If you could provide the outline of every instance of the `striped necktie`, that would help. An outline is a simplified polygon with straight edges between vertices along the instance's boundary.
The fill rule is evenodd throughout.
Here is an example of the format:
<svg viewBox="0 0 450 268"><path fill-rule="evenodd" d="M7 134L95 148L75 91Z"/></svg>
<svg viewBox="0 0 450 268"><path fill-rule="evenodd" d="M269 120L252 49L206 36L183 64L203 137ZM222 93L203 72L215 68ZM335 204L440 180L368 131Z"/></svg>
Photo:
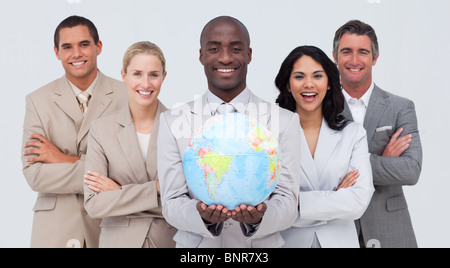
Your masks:
<svg viewBox="0 0 450 268"><path fill-rule="evenodd" d="M222 104L218 106L217 110L217 114L222 114L231 113L235 112L235 108L232 104L226 103L225 102L223 103Z"/></svg>
<svg viewBox="0 0 450 268"><path fill-rule="evenodd" d="M88 92L81 92L77 97L77 98L79 102L81 111L83 115L86 113L88 106L88 102L91 96L90 95Z"/></svg>

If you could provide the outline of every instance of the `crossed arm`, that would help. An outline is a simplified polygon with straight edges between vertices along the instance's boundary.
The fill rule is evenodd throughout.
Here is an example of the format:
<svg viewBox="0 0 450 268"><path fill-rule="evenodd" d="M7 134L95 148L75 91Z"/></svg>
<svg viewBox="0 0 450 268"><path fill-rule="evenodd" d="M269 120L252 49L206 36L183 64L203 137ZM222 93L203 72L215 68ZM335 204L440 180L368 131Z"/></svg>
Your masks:
<svg viewBox="0 0 450 268"><path fill-rule="evenodd" d="M31 156L30 158L26 158L25 161L30 163L35 162L41 162L45 164L66 163L74 163L81 159L77 156L72 156L65 154L59 150L56 146L41 134L33 134L29 137L30 141L25 144L24 148L26 149L24 153L25 157Z"/></svg>
<svg viewBox="0 0 450 268"><path fill-rule="evenodd" d="M380 155L371 153L371 162L374 181L374 185L397 185L401 186L408 185L415 185L418 181L420 176L422 163L422 148L419 133L416 114L413 102L409 101L405 103L405 105L400 107L401 110L396 117L396 125L398 129L389 142L384 150ZM399 136L404 135L403 138Z"/></svg>

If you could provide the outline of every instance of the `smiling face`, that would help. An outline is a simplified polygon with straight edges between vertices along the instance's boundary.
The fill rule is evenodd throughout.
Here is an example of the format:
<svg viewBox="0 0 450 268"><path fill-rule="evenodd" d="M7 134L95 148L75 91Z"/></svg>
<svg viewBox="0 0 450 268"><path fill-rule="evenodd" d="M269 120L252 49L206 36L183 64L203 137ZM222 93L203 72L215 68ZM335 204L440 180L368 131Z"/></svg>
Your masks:
<svg viewBox="0 0 450 268"><path fill-rule="evenodd" d="M296 110L299 114L314 113L322 113L322 104L328 90L330 89L327 76L322 65L317 62L310 56L302 56L294 64L288 86L289 92L291 92L296 102Z"/></svg>
<svg viewBox="0 0 450 268"><path fill-rule="evenodd" d="M202 34L200 54L200 62L204 65L204 69L208 82L209 89L216 95L226 101L229 101L245 89L246 85L247 66L251 61L252 51L249 45L249 39L248 35L241 25L231 20L217 20L206 27Z"/></svg>
<svg viewBox="0 0 450 268"><path fill-rule="evenodd" d="M157 56L145 53L135 55L131 60L126 71L122 70L122 77L124 82L128 85L131 105L150 106L157 103L157 99L163 82L166 76L161 61Z"/></svg>
<svg viewBox="0 0 450 268"><path fill-rule="evenodd" d="M337 53L334 57L340 71L343 88L347 90L361 90L365 92L370 86L372 82L372 67L376 65L378 57L374 57L373 52L371 39L366 35L359 35L346 33L341 37Z"/></svg>
<svg viewBox="0 0 450 268"><path fill-rule="evenodd" d="M87 26L80 25L72 28L62 28L59 33L60 39L58 47L54 48L57 58L61 61L67 77L69 80L82 90L85 85L89 86L94 81L97 74L97 56L102 52L102 44L100 40L96 45L93 38L90 34L89 30Z"/></svg>

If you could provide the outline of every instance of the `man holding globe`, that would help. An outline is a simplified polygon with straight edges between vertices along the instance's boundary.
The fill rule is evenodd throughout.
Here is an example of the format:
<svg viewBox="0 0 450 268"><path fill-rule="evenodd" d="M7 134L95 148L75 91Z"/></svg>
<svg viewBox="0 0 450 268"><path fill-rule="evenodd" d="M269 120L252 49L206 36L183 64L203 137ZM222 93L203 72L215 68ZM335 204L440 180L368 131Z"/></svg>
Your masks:
<svg viewBox="0 0 450 268"><path fill-rule="evenodd" d="M248 89L246 84L247 66L251 61L252 57L249 34L245 26L235 18L227 17L219 17L210 21L204 28L201 35L200 61L204 67L209 89L202 97L181 107L162 114L159 137L158 166L163 214L167 221L179 230L174 239L179 247L281 247L284 243L279 231L290 227L297 217L299 194L300 154L300 143L298 137L300 127L298 115L261 100ZM236 113L248 115L249 118L255 118L262 127L269 129L278 142L277 153L281 158L281 168L276 173L279 181L267 198L256 204L244 203L231 208L219 203L209 205L199 200L187 180L188 175L183 167L185 154L193 145L193 139L199 128L203 130L210 119L225 113ZM237 174L245 174L252 169L252 165L244 165L246 170L240 170ZM197 178L201 182L208 178L206 169L204 175ZM201 149L201 156L210 152ZM229 147L237 147L231 143Z"/></svg>

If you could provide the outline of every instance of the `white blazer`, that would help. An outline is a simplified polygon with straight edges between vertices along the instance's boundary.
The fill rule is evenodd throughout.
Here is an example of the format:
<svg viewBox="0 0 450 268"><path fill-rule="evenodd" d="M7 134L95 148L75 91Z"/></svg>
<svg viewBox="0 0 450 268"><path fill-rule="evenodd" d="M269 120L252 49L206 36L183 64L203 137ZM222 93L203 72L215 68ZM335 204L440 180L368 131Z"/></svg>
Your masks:
<svg viewBox="0 0 450 268"><path fill-rule="evenodd" d="M311 247L316 236L322 248L353 247L359 247L358 239L354 221L362 216L370 202L374 190L370 160L368 149L366 132L362 125L351 122L341 131L332 130L323 119L315 154L315 158L311 156L303 131L301 129L301 160L300 215L292 227L281 233L286 243L284 247L307 248ZM348 173L358 168L360 175L354 186L336 191L337 187Z"/></svg>

